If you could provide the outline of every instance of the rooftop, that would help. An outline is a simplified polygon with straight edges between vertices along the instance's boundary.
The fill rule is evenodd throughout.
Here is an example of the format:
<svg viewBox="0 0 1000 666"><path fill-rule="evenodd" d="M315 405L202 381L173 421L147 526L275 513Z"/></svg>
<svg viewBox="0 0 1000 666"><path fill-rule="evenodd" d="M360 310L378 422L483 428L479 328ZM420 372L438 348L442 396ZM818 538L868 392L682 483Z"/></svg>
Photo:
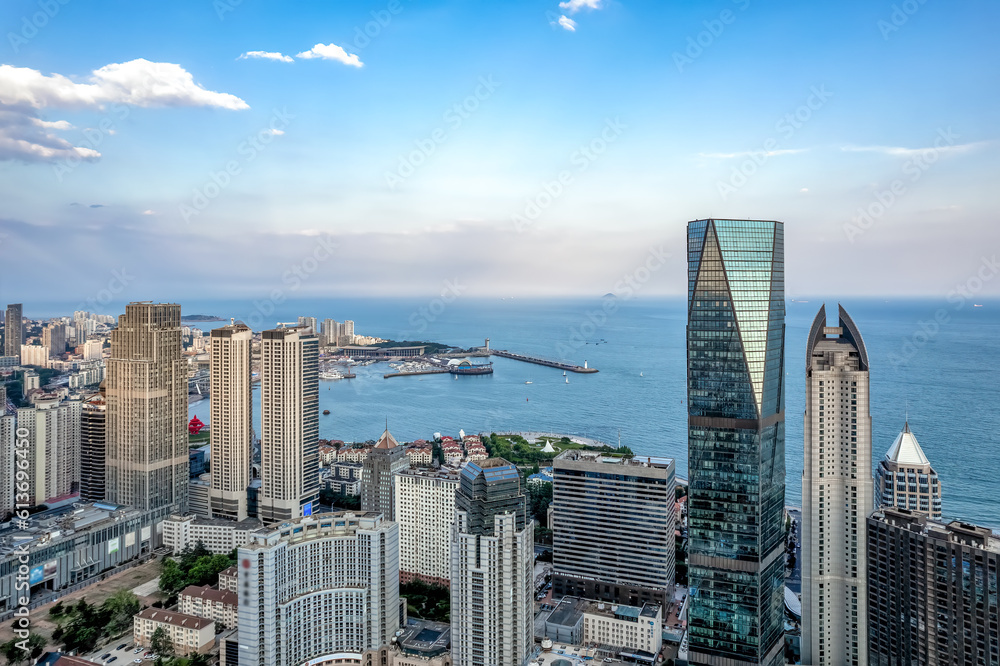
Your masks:
<svg viewBox="0 0 1000 666"><path fill-rule="evenodd" d="M887 461L895 462L902 465L930 465L929 461L919 445L915 436L910 430L907 421L903 429L885 455Z"/></svg>
<svg viewBox="0 0 1000 666"><path fill-rule="evenodd" d="M136 614L136 617L164 623L176 626L198 630L214 624L214 621L207 619L172 611L167 611L157 608L146 608Z"/></svg>
<svg viewBox="0 0 1000 666"><path fill-rule="evenodd" d="M995 534L988 528L956 520L946 523L935 521L922 512L890 507L885 507L873 513L871 518L932 538L965 545L1000 554L1000 535Z"/></svg>
<svg viewBox="0 0 1000 666"><path fill-rule="evenodd" d="M206 585L202 587L191 585L180 591L180 596L185 596L198 597L212 601L234 606L238 605L238 596L234 593L228 590L219 590ZM230 568L235 570L235 566Z"/></svg>

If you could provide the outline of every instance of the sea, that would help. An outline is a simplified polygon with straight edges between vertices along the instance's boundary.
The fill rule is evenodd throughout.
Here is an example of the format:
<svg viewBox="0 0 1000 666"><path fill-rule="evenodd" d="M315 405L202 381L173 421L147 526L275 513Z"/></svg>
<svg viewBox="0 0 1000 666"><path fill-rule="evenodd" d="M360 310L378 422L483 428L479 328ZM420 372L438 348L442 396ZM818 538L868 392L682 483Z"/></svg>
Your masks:
<svg viewBox="0 0 1000 666"><path fill-rule="evenodd" d="M206 330L228 323L230 317L244 320L256 330L305 316L355 321L355 333L396 340L427 340L463 347L482 346L489 337L491 347L566 361L599 369L595 374L577 374L494 356L493 375L455 377L447 374L383 379L391 370L385 362L356 368L356 379L320 381L320 420L320 437L354 442L376 439L386 426L400 442L446 434L510 431L538 431L583 436L630 447L636 454L675 458L678 477L687 476L685 331L687 302L682 298L616 300L612 296L570 299L363 299L334 298L291 301L182 301L184 313L217 315L226 321L193 324ZM907 421L941 479L944 516L1000 529L1000 409L1000 301L945 299L852 299L841 302L859 327L870 355L874 464L883 457ZM829 325L836 326L837 300L804 297L786 302L785 359L786 387L786 505L801 506L806 337L819 307L826 301ZM210 422L207 400L190 404L190 415Z"/></svg>

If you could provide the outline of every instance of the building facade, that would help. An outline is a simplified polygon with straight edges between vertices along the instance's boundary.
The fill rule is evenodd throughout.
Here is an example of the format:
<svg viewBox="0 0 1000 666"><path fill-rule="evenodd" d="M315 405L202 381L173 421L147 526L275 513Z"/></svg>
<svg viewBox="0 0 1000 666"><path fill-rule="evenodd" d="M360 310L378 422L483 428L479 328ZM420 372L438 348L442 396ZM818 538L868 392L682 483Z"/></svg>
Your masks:
<svg viewBox="0 0 1000 666"><path fill-rule="evenodd" d="M318 338L306 328L284 328L263 331L261 347L261 479L262 483L259 502L259 516L266 524L311 515L318 499L319 486L318 435Z"/></svg>
<svg viewBox="0 0 1000 666"><path fill-rule="evenodd" d="M998 571L1000 567L1000 539L989 529L956 521L946 524L929 519L924 512L884 507L868 518L868 618L869 664L873 666L930 666L940 664L967 666L1000 663L1000 647L997 634L998 602Z"/></svg>
<svg viewBox="0 0 1000 666"><path fill-rule="evenodd" d="M59 358L66 350L66 326L62 323L50 323L43 328L42 344L49 349L50 357Z"/></svg>
<svg viewBox="0 0 1000 666"><path fill-rule="evenodd" d="M806 406L804 426L804 464L802 478L802 634L800 647L802 663L824 665L867 666L867 573L865 520L874 508L868 354L859 330L842 306L837 327L827 327L825 307L821 307L812 325L807 343L806 366Z"/></svg>
<svg viewBox="0 0 1000 666"><path fill-rule="evenodd" d="M942 520L942 487L939 479L906 421L903 429L883 458L879 463L876 482L876 499L879 507L892 507L924 512L934 520Z"/></svg>
<svg viewBox="0 0 1000 666"><path fill-rule="evenodd" d="M178 594L178 610L182 613L211 620L219 627L229 629L237 627L238 603L238 597L235 591L216 589L209 586L192 586L187 587Z"/></svg>
<svg viewBox="0 0 1000 666"><path fill-rule="evenodd" d="M107 500L145 510L168 506L186 507L188 486L187 379L186 363L181 354L180 306L176 304L155 304L148 301L127 304L125 313L119 317L117 328L111 332L111 353L107 363L106 387L107 417Z"/></svg>
<svg viewBox="0 0 1000 666"><path fill-rule="evenodd" d="M21 348L24 340L23 317L23 313L22 304L8 304L5 314L4 356L14 356L20 358Z"/></svg>
<svg viewBox="0 0 1000 666"><path fill-rule="evenodd" d="M33 407L20 408L17 413L17 426L28 442L28 458L29 494L33 505L40 505L51 499L65 498L80 490L81 400L77 397L61 400L55 396L37 400Z"/></svg>
<svg viewBox="0 0 1000 666"><path fill-rule="evenodd" d="M689 500L689 653L691 663L736 666L783 663L784 534L784 284L783 223L770 221L709 219L688 223L689 298L687 331Z"/></svg>
<svg viewBox="0 0 1000 666"><path fill-rule="evenodd" d="M640 457L629 458L610 456L598 452L571 450L558 455L553 462L552 528L553 532L553 589L556 596L567 595L634 605L650 602L664 604L673 596L675 577L675 462L671 459Z"/></svg>
<svg viewBox="0 0 1000 666"><path fill-rule="evenodd" d="M361 507L363 511L383 514L387 520L395 520L395 474L409 468L409 460L405 454L405 447L399 445L387 428L364 460L364 471L362 481L362 490Z"/></svg>
<svg viewBox="0 0 1000 666"><path fill-rule="evenodd" d="M21 364L25 366L29 366L48 367L50 356L50 348L45 345L21 345L19 355Z"/></svg>
<svg viewBox="0 0 1000 666"><path fill-rule="evenodd" d="M150 648L152 636L157 629L163 629L171 640L175 654L180 655L208 652L214 644L215 634L215 624L211 620L181 613L151 607L142 610L133 617L133 636L136 646Z"/></svg>
<svg viewBox="0 0 1000 666"><path fill-rule="evenodd" d="M253 423L252 394L252 349L253 333L245 324L235 324L211 330L210 371L210 411L211 479L210 502L211 515L239 521L247 518L247 488L250 482L252 458Z"/></svg>
<svg viewBox="0 0 1000 666"><path fill-rule="evenodd" d="M163 545L176 554L187 548L194 548L199 542L214 554L228 554L235 548L242 547L251 541L251 534L262 527L261 522L250 517L242 521L234 521L226 519L208 519L189 514L190 515L171 515L164 521L162 527Z"/></svg>
<svg viewBox="0 0 1000 666"><path fill-rule="evenodd" d="M451 573L451 536L455 515L455 495L459 485L459 475L457 470L425 468L406 469L395 476L395 515L400 531L400 572L401 582L406 583L416 580L435 585L449 586Z"/></svg>
<svg viewBox="0 0 1000 666"><path fill-rule="evenodd" d="M398 526L377 514L336 512L293 520L274 528L263 528L254 534L251 543L239 549L238 577L240 666L265 666L331 662L336 658L360 659L364 651L388 644L399 627Z"/></svg>
<svg viewBox="0 0 1000 666"><path fill-rule="evenodd" d="M533 596L534 532L533 522L527 515L526 498L520 488L520 474L515 466L502 459L492 458L478 463L468 462L460 473L460 484L456 494L456 516L452 534L451 557L451 594L452 660L457 666L520 666L527 663L533 651L534 600Z"/></svg>
<svg viewBox="0 0 1000 666"><path fill-rule="evenodd" d="M80 439L80 488L81 500L90 502L103 500L107 497L106 488L106 402L103 391L83 401L81 412Z"/></svg>
<svg viewBox="0 0 1000 666"><path fill-rule="evenodd" d="M15 481L17 441L17 419L15 415L0 415L0 520L4 520L13 512L15 505L16 486ZM0 399L4 398L0 394Z"/></svg>

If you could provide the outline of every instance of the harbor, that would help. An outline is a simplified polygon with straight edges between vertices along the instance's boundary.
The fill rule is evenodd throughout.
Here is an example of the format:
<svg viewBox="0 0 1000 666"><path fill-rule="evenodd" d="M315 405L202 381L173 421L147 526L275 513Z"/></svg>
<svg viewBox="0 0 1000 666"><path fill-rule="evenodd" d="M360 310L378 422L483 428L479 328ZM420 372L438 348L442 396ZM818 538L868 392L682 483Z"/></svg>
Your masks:
<svg viewBox="0 0 1000 666"><path fill-rule="evenodd" d="M590 368L585 361L583 366L576 365L529 355L515 353L504 350L494 350L489 353L505 358L540 365L577 373L584 373L589 374L598 372L597 368Z"/></svg>

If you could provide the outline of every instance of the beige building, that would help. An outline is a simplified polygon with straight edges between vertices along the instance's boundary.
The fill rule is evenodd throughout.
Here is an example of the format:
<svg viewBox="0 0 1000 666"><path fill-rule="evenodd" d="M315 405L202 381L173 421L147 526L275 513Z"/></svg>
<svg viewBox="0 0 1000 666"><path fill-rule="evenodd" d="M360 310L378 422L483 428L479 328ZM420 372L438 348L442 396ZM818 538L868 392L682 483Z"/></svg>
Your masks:
<svg viewBox="0 0 1000 666"><path fill-rule="evenodd" d="M17 421L15 415L1 415L0 420L0 520L4 520L14 511L15 492L15 464ZM0 392L0 400L4 397Z"/></svg>
<svg viewBox="0 0 1000 666"><path fill-rule="evenodd" d="M50 348L42 345L21 345L20 352L21 365L28 366L33 366L48 367L50 354Z"/></svg>
<svg viewBox="0 0 1000 666"><path fill-rule="evenodd" d="M642 607L595 602L591 602L583 613L583 645L596 644L629 650L640 650L654 654L658 654L662 647L662 633L663 625L662 608L659 604L646 603Z"/></svg>
<svg viewBox="0 0 1000 666"><path fill-rule="evenodd" d="M942 515L941 510L942 493L940 480L907 423L879 464L877 473L876 492L879 508L892 507L925 513L933 520L941 520Z"/></svg>
<svg viewBox="0 0 1000 666"><path fill-rule="evenodd" d="M42 504L48 500L67 496L79 491L80 477L80 430L82 405L78 396L63 400L53 397L37 399L33 407L22 408L17 411L17 429L22 431L28 443L29 496L33 505Z"/></svg>
<svg viewBox="0 0 1000 666"><path fill-rule="evenodd" d="M187 587L178 594L178 610L182 613L212 620L219 626L227 629L236 627L238 614L238 597L235 591L216 589L206 585L200 587L191 585Z"/></svg>
<svg viewBox="0 0 1000 666"><path fill-rule="evenodd" d="M406 455L412 467L419 467L432 465L433 459L433 453L431 447L411 447L406 449Z"/></svg>
<svg viewBox="0 0 1000 666"><path fill-rule="evenodd" d="M157 629L162 627L173 642L175 654L184 655L197 652L206 653L213 647L215 636L215 623L211 620L182 613L167 611L156 608L146 608L135 615L133 627L135 645L147 648L151 647L151 637Z"/></svg>
<svg viewBox="0 0 1000 666"><path fill-rule="evenodd" d="M400 527L400 579L403 584L418 580L431 584L449 586L451 573L451 532L455 517L455 494L459 485L459 474L457 470L425 468L414 468L398 473L395 478L395 515Z"/></svg>
<svg viewBox="0 0 1000 666"><path fill-rule="evenodd" d="M247 518L247 488L250 483L251 451L253 432L252 385L252 330L240 323L211 330L210 371L210 424L211 466L210 515L239 521Z"/></svg>
<svg viewBox="0 0 1000 666"><path fill-rule="evenodd" d="M111 332L111 353L107 362L106 385L107 419L107 500L145 510L172 505L186 508L189 470L187 419L188 404L186 363L181 354L180 306L176 304L156 304L149 302L128 303L125 314L119 317L117 328Z"/></svg>
<svg viewBox="0 0 1000 666"><path fill-rule="evenodd" d="M802 664L839 666L867 666L867 572L865 520L874 508L871 456L871 419L869 407L869 358L859 330L844 309L839 307L839 326L827 326L824 306L814 320L807 344L806 369L806 409L804 423L804 465L802 479L802 597L803 621L801 643Z"/></svg>
<svg viewBox="0 0 1000 666"><path fill-rule="evenodd" d="M218 588L220 590L224 590L233 592L237 592L238 570L236 566L232 566L219 573Z"/></svg>
<svg viewBox="0 0 1000 666"><path fill-rule="evenodd" d="M318 338L307 329L293 328L267 330L262 333L261 356L261 392L262 412L261 453L261 485L259 516L266 524L311 515L318 499Z"/></svg>

